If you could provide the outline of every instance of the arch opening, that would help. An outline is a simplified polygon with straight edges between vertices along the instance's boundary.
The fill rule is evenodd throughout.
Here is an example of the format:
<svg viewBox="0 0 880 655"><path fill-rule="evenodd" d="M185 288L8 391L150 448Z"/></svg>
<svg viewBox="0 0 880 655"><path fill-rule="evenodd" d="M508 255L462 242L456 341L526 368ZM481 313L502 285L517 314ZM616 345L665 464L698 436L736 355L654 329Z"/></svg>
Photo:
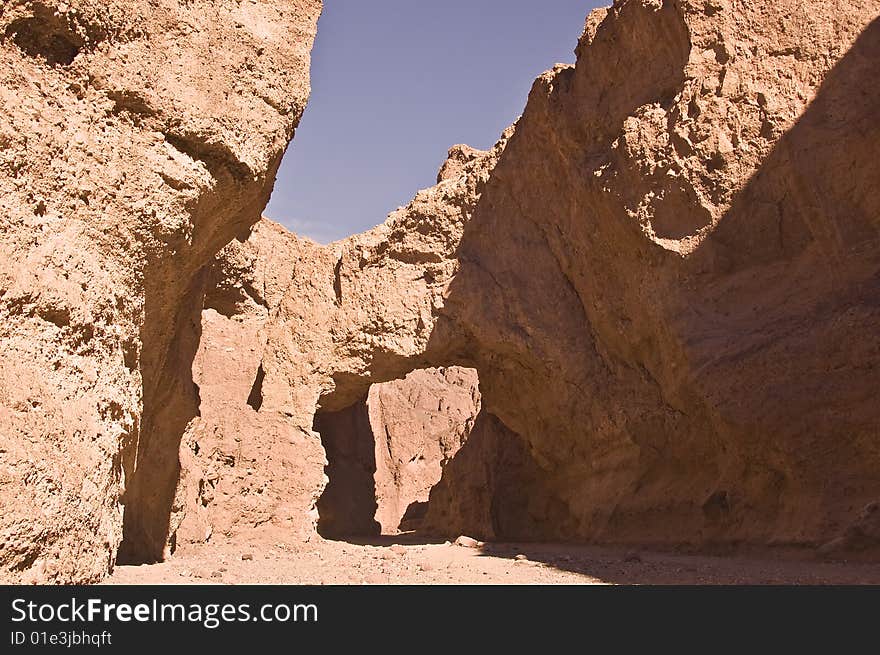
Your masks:
<svg viewBox="0 0 880 655"><path fill-rule="evenodd" d="M327 459L325 470L328 482L317 504L319 534L325 538L340 539L419 532L428 513L430 492L440 481L445 467L466 442L480 412L479 382L476 370L453 366L444 368L417 369L402 379L371 385L368 394L342 410L317 412L313 428L320 434Z"/></svg>

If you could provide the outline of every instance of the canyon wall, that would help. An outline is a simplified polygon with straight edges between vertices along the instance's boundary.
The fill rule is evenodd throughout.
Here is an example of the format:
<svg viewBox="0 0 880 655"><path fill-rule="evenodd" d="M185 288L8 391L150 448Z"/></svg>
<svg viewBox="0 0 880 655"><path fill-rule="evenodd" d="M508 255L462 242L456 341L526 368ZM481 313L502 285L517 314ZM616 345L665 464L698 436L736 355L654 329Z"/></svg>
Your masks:
<svg viewBox="0 0 880 655"><path fill-rule="evenodd" d="M205 275L206 292L201 324L202 335L193 373L200 390L200 415L190 422L180 448L182 468L169 531L172 545L195 544L214 537L259 541L308 540L318 528L319 502L327 484L325 450L318 430L323 419L326 432L338 424L346 440L338 442L350 460L374 458L364 466L380 469L377 477L362 472L363 466L347 465L360 482L343 482L338 496L361 519L354 532L378 532L375 495L364 497L378 478L384 515L379 518L390 532L403 498L423 496L430 484L425 480L383 487L383 476L394 477L398 456L375 458L375 443L360 443L359 432L384 433L388 427L417 412L423 435L442 438L425 423L415 403L402 402L381 418L382 400L420 388L371 390L371 386L404 378L410 372L454 359L442 351L433 328L444 292L458 267L454 253L475 201L509 134L487 153L462 146L453 147L434 187L419 192L411 203L391 214L386 222L371 231L324 247L294 235L265 218L222 250ZM476 401L468 390L468 400L437 412L447 419L442 446L417 435L410 445L430 447L432 476L439 475L439 459L465 434L466 413L476 413ZM408 427L390 447L395 452L410 451ZM448 382L441 384L449 405L456 391ZM366 409L368 393L374 399L371 410ZM327 499L338 493L331 486ZM325 506L325 522L332 521Z"/></svg>
<svg viewBox="0 0 880 655"><path fill-rule="evenodd" d="M188 424L180 446L181 475L172 511L169 533L172 548L230 537L266 542L308 538L314 531L316 490L323 488L325 459L318 435L307 425L295 421L286 413L264 408L264 396L272 394L272 380L266 381L262 363L267 337L267 326L295 273L310 276L321 249L306 240L301 240L274 223L262 220L255 226L246 244L236 240L223 249L206 273L206 294L201 320L201 339L193 364L193 378L199 389L199 415Z"/></svg>
<svg viewBox="0 0 880 655"><path fill-rule="evenodd" d="M624 0L588 16L574 66L557 66L536 80L523 115L489 154L456 146L437 183L372 231L317 250L268 322L263 359L263 407L288 415L306 435L321 414L348 411L365 397L370 384L398 378L419 367L460 365L476 368L491 435L462 448L432 498L428 526L449 533L463 525L485 536L671 545L818 545L848 534L870 543L875 501L880 498L877 390L880 352L872 335L878 325L878 230L880 173L871 158L878 146L878 98L867 90L880 71L879 2L773 2ZM473 490L477 479L494 480L480 501ZM504 497L518 498L513 509L497 506ZM489 470L477 462L504 460Z"/></svg>
<svg viewBox="0 0 880 655"><path fill-rule="evenodd" d="M880 144L880 99L870 90L880 71L879 1L622 0L589 15L572 66L557 66L536 80L523 115L490 152L455 145L434 185L369 232L323 247L258 218L308 93L308 55L319 10L317 2L210 3L13 0L0 8L0 143L0 435L0 569L6 580L94 581L120 558L155 561L170 547L223 536L244 541L314 537L325 480L321 425L369 422L371 386L398 380L417 369L460 366L478 371L482 410L428 500L423 529L436 533L468 532L478 537L706 546L715 544L871 546L880 538L879 349L874 335L880 322L880 171L873 160ZM391 452L405 453L407 429L391 439Z"/></svg>
<svg viewBox="0 0 880 655"><path fill-rule="evenodd" d="M441 315L450 332L470 335L465 347L480 376L484 407L526 442L559 518L534 535L540 538L671 544L818 544L846 531L880 496L877 389L880 378L877 341L869 337L878 327L878 233L880 169L870 161L878 146L878 96L865 91L880 70L880 2L760 2L630 0L591 14L577 49L576 67L558 67L537 80L522 118L480 197L457 251L461 269L449 286Z"/></svg>
<svg viewBox="0 0 880 655"><path fill-rule="evenodd" d="M834 535L878 497L876 430L879 408L869 390L878 387L877 345L863 337L877 327L878 169L868 160L877 140L878 100L862 91L878 70L878 3L807 3L629 2L621 3L586 33L578 48L578 66L541 79L462 241L460 259L480 262L456 277L446 306L492 349L498 342L514 350L501 367L479 366L485 405L528 441L546 474L546 484L570 516L550 536L623 541L688 542L817 543ZM525 318L486 322L487 305ZM500 228L519 234L508 250L497 247ZM544 262L526 271L515 263L538 251ZM509 280L500 293L488 293L488 278ZM625 84L615 84L621 69L632 70Z"/></svg>
<svg viewBox="0 0 880 655"><path fill-rule="evenodd" d="M188 421L198 413L198 391L192 382L191 363L197 345L204 268L224 245L257 221L270 193L278 164L303 110L309 91L309 56L321 4L316 0L273 0L254 2L99 0L5 0L0 7L0 437L0 580L90 582L106 574L118 556L145 562L162 557L178 470L177 447Z"/></svg>

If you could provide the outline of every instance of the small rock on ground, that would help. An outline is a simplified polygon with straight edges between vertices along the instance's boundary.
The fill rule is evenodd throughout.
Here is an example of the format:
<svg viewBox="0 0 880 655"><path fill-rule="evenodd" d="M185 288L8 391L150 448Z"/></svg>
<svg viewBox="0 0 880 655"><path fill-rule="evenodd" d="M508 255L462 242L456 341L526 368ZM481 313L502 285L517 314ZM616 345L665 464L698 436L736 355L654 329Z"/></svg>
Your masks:
<svg viewBox="0 0 880 655"><path fill-rule="evenodd" d="M472 538L464 535L460 535L455 541L455 545L462 547L469 548L481 548L485 543Z"/></svg>

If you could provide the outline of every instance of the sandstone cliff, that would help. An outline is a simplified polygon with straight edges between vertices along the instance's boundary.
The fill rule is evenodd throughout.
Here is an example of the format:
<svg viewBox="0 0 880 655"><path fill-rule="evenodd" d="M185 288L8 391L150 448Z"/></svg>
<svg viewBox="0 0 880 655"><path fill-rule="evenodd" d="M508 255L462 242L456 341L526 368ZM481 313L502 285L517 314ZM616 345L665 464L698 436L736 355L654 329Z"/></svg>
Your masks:
<svg viewBox="0 0 880 655"><path fill-rule="evenodd" d="M349 411L366 395L370 384L398 378L419 367L461 365L478 369L484 412L493 416L496 445L461 449L428 512L434 530L469 524L484 536L668 544L820 544L845 533L870 542L873 501L880 498L877 441L878 349L869 335L877 328L878 215L878 99L866 90L879 71L877 0L844 3L625 0L589 15L573 66L559 66L536 80L523 116L490 154L455 148L439 182L370 233L313 251L268 324L262 362L263 406L290 417L306 435L315 415ZM509 463L478 475L505 489L524 489L513 511L491 509L492 484L478 512L465 487L479 467L461 457L499 458L504 443Z"/></svg>
<svg viewBox="0 0 880 655"><path fill-rule="evenodd" d="M121 548L123 556L147 560L161 557L168 529L168 513L177 478L177 445L188 420L198 412L198 394L192 382L191 363L197 344L203 268L227 242L256 221L269 195L280 159L307 100L309 55L321 4L316 0L275 0L239 3L114 0L6 0L0 10L0 436L0 579L87 581L105 576Z"/></svg>
<svg viewBox="0 0 880 655"><path fill-rule="evenodd" d="M373 391L372 425L365 401L373 384L393 381L414 370L431 366L425 354L444 291L457 268L454 252L480 190L506 141L506 135L492 151L482 152L463 146L452 148L435 187L419 192L410 205L391 214L386 222L371 231L325 247L297 237L271 221L261 220L249 234L224 247L207 274L201 345L195 360L195 379L200 389L201 412L188 426L179 454L183 467L169 534L173 543L199 543L217 530L224 536L243 540L306 539L316 531L319 515L317 504L325 489L325 452L318 429L321 418L346 426L350 459L375 457L375 444L358 445L357 433L384 432L389 423L376 414L392 389ZM385 492L382 523L390 530L403 498L422 496L430 487L425 478L419 483L392 484ZM476 414L476 400L455 404L452 412L440 411L449 422L444 438L449 444L465 432L466 414ZM346 513L355 512L364 523L355 532L377 532L375 496L355 494ZM393 475L394 458L380 457L378 477L352 469L364 486ZM441 457L442 448L418 436L412 441ZM407 432L391 451L406 450ZM432 454L431 475L439 477L439 463ZM402 413L412 417L415 408L411 403Z"/></svg>
<svg viewBox="0 0 880 655"><path fill-rule="evenodd" d="M478 370L482 410L432 492L423 527L435 533L469 532L477 537L709 546L714 544L872 546L880 539L880 453L878 449L880 351L871 336L880 324L880 170L876 165L880 107L871 86L880 73L879 1L620 0L588 17L573 66L558 66L536 80L523 115L489 153L457 145L433 186L372 231L323 247L257 218L307 93L306 70L318 3L280 1L218 9L217 3L112 3L15 1L0 8L2 187L0 391L1 563L8 578L96 579L111 565L116 551L140 560L161 557L166 540L197 542L217 527L238 540L314 535L326 482L323 424L369 425L371 385L397 380L420 368L463 366ZM222 60L209 55L231 39L237 44Z"/></svg>

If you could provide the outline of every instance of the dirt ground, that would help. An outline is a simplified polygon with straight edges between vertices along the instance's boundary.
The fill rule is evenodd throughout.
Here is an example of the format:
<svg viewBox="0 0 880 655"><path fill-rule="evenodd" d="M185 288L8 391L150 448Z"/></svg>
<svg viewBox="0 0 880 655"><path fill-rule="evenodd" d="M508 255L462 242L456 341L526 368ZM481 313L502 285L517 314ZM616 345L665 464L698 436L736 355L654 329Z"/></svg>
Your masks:
<svg viewBox="0 0 880 655"><path fill-rule="evenodd" d="M221 543L207 544L188 552L178 553L161 564L117 567L106 584L389 584L880 584L880 565L854 562L822 562L809 553L786 553L786 558L690 555L554 544L487 544L478 549L449 543L410 542L404 537L384 537L365 544L318 539L304 546L279 543L271 547Z"/></svg>

